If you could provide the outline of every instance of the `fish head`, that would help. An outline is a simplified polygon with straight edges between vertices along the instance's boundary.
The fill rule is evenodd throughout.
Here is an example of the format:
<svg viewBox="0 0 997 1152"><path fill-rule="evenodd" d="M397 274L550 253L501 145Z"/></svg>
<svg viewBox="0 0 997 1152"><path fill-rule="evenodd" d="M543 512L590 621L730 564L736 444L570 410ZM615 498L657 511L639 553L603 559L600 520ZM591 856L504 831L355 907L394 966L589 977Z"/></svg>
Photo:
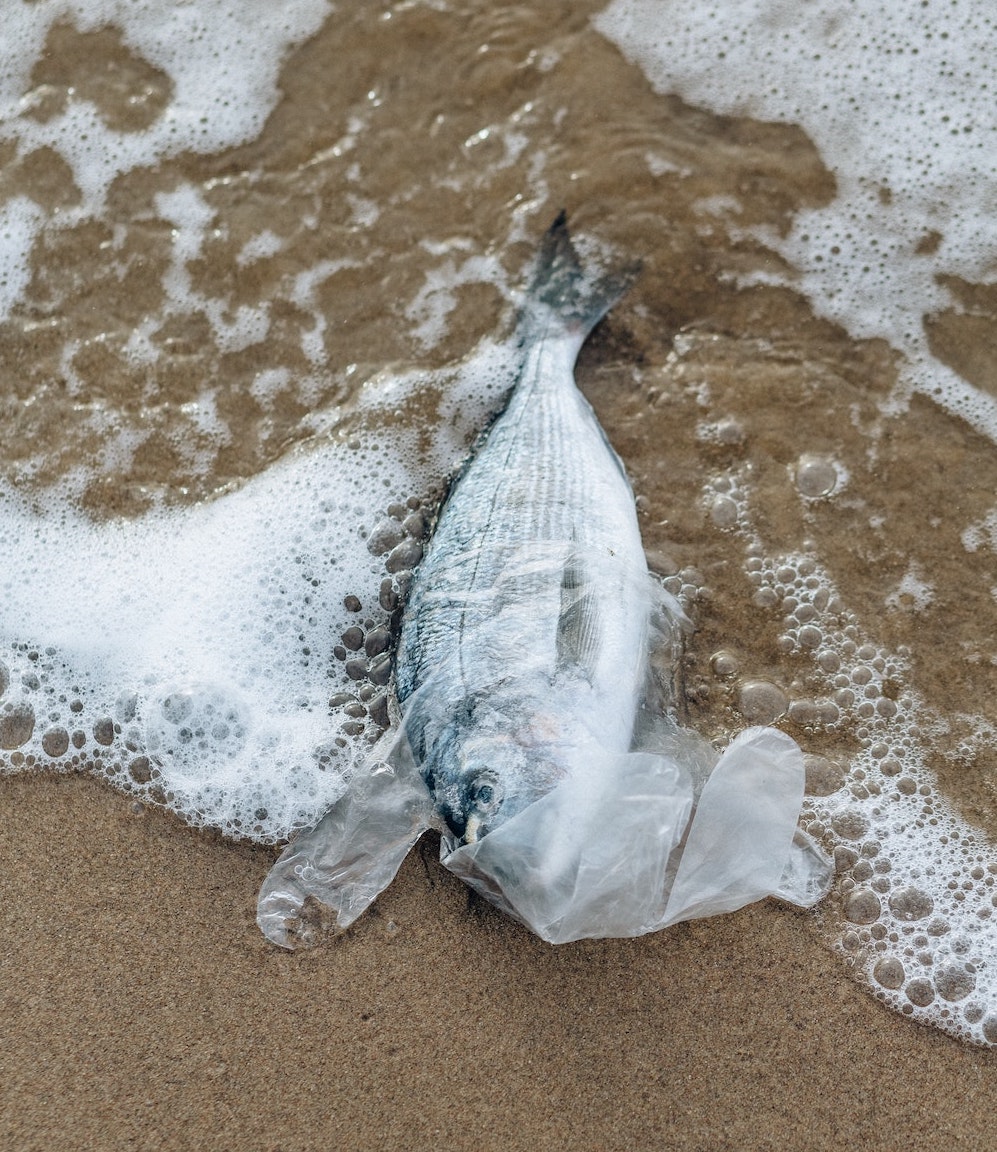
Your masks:
<svg viewBox="0 0 997 1152"><path fill-rule="evenodd" d="M446 826L445 838L449 849L476 842L550 791L566 772L554 749L545 741L536 739L535 724L525 723L490 732L473 731L461 725L453 725L433 747L422 768L424 778L434 796L436 809Z"/></svg>

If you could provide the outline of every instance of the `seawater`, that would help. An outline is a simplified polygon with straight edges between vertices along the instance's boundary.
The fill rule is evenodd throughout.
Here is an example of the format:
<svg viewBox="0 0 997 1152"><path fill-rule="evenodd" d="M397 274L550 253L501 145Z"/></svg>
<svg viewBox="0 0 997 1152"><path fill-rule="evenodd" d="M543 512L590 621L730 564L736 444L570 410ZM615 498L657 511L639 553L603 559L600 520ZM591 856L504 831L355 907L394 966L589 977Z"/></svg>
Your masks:
<svg viewBox="0 0 997 1152"><path fill-rule="evenodd" d="M539 236L562 205L591 260L644 259L642 279L585 348L577 375L632 476L650 560L696 621L683 666L687 720L720 746L748 722L778 723L802 743L810 766L804 825L835 855L838 879L817 927L874 993L900 1012L978 1042L997 1043L997 822L994 812L997 298L995 271L992 19L983 3L885 5L610 3L495 6L438 2L232 5L24 3L10 13L0 70L0 531L5 559L0 637L0 754L5 770L87 770L192 822L270 843L323 812L391 717L389 632L444 481L501 399L517 298Z"/></svg>

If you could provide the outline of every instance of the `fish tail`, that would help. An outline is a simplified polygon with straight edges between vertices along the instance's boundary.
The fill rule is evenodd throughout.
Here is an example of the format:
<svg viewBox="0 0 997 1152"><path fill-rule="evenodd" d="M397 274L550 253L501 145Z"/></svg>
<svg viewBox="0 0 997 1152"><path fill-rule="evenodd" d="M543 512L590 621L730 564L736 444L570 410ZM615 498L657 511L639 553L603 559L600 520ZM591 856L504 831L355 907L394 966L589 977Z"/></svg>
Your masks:
<svg viewBox="0 0 997 1152"><path fill-rule="evenodd" d="M542 240L531 285L524 319L527 324L539 321L548 325L552 313L567 329L582 340L630 287L642 267L639 261L631 262L609 273L599 274L584 267L570 238L566 212L562 209Z"/></svg>

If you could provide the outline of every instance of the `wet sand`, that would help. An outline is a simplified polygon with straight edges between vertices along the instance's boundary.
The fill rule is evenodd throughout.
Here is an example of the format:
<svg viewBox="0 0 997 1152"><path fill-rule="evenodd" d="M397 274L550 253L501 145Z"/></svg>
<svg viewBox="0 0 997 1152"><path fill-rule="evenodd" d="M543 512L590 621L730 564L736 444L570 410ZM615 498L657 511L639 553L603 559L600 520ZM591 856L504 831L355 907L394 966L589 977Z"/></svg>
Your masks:
<svg viewBox="0 0 997 1152"><path fill-rule="evenodd" d="M549 1148L777 1149L990 1147L997 1092L997 1058L902 1020L863 992L819 941L809 914L766 903L725 918L683 925L639 941L589 942L551 949L476 899L438 865L431 841L410 856L395 883L354 931L314 951L287 955L264 942L253 922L255 895L273 853L197 835L156 810L135 814L130 800L83 778L17 778L4 782L9 822L0 852L4 1043L0 1053L0 1146L12 1149L174 1149Z"/></svg>
<svg viewBox="0 0 997 1152"><path fill-rule="evenodd" d="M584 352L578 375L635 481L648 548L703 571L707 583L687 657L690 720L721 741L744 723L730 687L712 682L710 655L734 642L748 671L789 683L805 673L777 648L779 619L754 609L732 537L710 522L701 493L713 473L743 458L755 471L754 505L767 542L792 551L809 533L861 622L890 644L910 646L913 683L940 713L993 716L991 641L976 626L991 606L988 553L966 557L958 533L989 510L995 485L990 445L926 400L888 421L875 408L896 379L891 350L820 322L790 289L737 284L782 264L747 228L787 229L795 213L834 196L834 180L799 129L712 116L652 92L642 75L588 27L586 5L467 7L466 16L413 6L387 24L366 4L347 4L285 67L282 100L259 141L217 157L187 155L117 181L107 215L127 228L114 249L111 224L87 222L48 237L22 311L2 327L3 474L52 485L83 461L94 464L84 503L101 515L208 496L260 471L313 432L309 413L352 404L361 383L386 365L450 365L511 319L496 290L480 282L458 288L442 339L428 348L416 337L419 292L437 260L416 241L443 235L456 253L489 252L517 283L533 246L505 243L511 217L536 194L528 230L566 204L579 229L645 259L643 280ZM816 915L767 904L637 941L588 942L552 949L474 898L438 864L431 840L411 856L372 912L346 936L308 954L281 954L254 926L256 891L276 853L207 836L82 776L16 775L2 779L0 1148L593 1148L661 1149L992 1148L997 1057L914 1025L880 1006L827 948ZM200 190L220 224L189 269L196 291L238 305L273 305L267 341L232 351L216 341L202 311L169 310L162 283L173 243L155 198L186 180ZM939 736L941 782L960 810L993 835L992 752L946 759L961 733ZM801 509L789 474L801 451L830 452L851 471L849 499ZM116 57L121 45L60 34L37 84L83 83L91 61ZM882 605L914 556L940 591L924 614L886 613ZM9 188L72 205L67 172L8 165ZM209 379L229 440L201 434L186 409ZM132 332L160 309L156 366L137 368L126 352ZM931 321L938 357L956 363L966 348L959 316L941 313ZM304 304L287 287L299 270L345 257L356 262L329 275ZM847 756L854 733L785 726L810 750ZM274 259L242 268L237 254L266 225L285 243ZM320 371L301 351L317 310L330 319ZM745 436L729 443L696 439L700 424L736 420ZM288 369L288 385L265 403L250 387L263 371ZM136 453L100 457L117 433L144 437ZM424 67L427 44L454 62L444 73ZM336 153L352 116L364 126L342 157ZM504 139L522 131L529 145L507 162ZM994 303L986 299L973 320L992 332ZM988 388L990 363L961 367ZM737 208L702 206L735 189ZM353 194L379 209L364 223ZM669 360L677 332L686 351Z"/></svg>

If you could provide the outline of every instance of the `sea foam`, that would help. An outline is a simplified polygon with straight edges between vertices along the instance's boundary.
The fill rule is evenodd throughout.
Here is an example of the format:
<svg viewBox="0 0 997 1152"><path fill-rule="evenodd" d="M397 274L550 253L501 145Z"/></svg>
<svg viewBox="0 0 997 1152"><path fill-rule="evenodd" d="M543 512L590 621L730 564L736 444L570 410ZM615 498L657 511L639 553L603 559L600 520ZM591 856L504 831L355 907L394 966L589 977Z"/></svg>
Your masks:
<svg viewBox="0 0 997 1152"><path fill-rule="evenodd" d="M830 204L798 213L787 237L766 233L762 241L783 254L797 274L792 286L805 292L819 312L843 324L854 337L882 337L908 357L903 387L922 390L997 440L997 403L932 357L923 319L957 303L942 282L945 276L980 282L997 269L997 237L991 224L997 193L997 127L992 114L997 76L991 45L997 23L992 7L981 0L942 5L921 0L789 3L784 0L735 0L718 6L648 0L614 0L594 23L644 69L656 89L720 113L802 125L833 174L838 188Z"/></svg>
<svg viewBox="0 0 997 1152"><path fill-rule="evenodd" d="M219 0L195 4L164 4L149 0L54 0L44 4L17 3L6 8L0 51L0 141L16 142L18 160L48 148L66 163L80 197L79 204L52 221L57 226L101 212L109 186L120 175L185 151L212 153L255 138L277 101L279 69L288 50L316 31L331 8L325 0L291 0L278 6L263 2L231 3ZM58 31L83 38L114 26L141 77L132 101L148 100L150 88L162 87L161 108L153 107L146 123L122 125L107 114L99 84L71 86L64 101L35 77L49 38ZM47 217L18 199L4 206L0 228L8 255L0 266L0 317L6 316L24 284L26 257Z"/></svg>
<svg viewBox="0 0 997 1152"><path fill-rule="evenodd" d="M389 628L403 582L433 513L419 498L459 462L509 371L509 348L490 344L459 370L371 382L364 410L372 426L368 436L343 438L336 431L320 436L222 500L95 525L57 490L35 503L11 488L0 489L0 549L15 560L0 577L4 610L0 644L0 772L38 767L90 771L139 798L167 805L190 823L272 843L317 819L340 793L355 764L388 724L387 676L368 675L377 658L389 670ZM399 391L406 395L445 387L444 421L433 431L382 427Z"/></svg>

